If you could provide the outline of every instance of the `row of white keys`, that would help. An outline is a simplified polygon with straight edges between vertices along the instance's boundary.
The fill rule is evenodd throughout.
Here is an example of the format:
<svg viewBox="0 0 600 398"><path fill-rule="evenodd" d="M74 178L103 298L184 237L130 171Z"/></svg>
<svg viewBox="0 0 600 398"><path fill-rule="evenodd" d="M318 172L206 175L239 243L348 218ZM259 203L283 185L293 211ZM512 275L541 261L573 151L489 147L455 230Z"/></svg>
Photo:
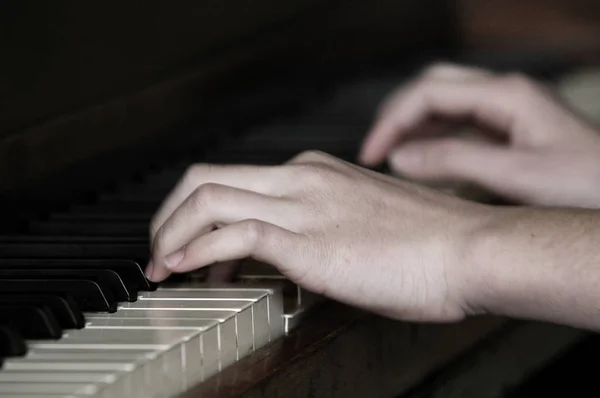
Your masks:
<svg viewBox="0 0 600 398"><path fill-rule="evenodd" d="M71 395L112 397L137 396L163 397L174 391L179 391L182 386L182 342L193 340L198 331L191 329L184 330L148 329L102 329L87 328L66 333L60 340L34 342L30 344L30 353L36 355L38 350L55 351L57 358L44 360L29 355L22 359L13 359L8 369L19 369L23 371L42 370L41 363L51 369L61 369L67 372L88 372L100 370L117 377L112 383L95 384L91 383L70 393ZM41 387L32 376L30 382L21 385L16 391L11 383L0 383L0 393L30 392ZM70 383L55 383L49 391L57 392L60 387L66 394L68 389L77 387ZM80 355L74 355L72 351L79 351ZM152 385L152 389L144 388Z"/></svg>
<svg viewBox="0 0 600 398"><path fill-rule="evenodd" d="M29 394L41 397L68 396L93 396L128 397L168 396L182 391L217 372L234 361L283 332L276 329L278 314L283 313L281 291L265 289L227 287L219 289L160 289L155 292L143 294L138 302L125 304L115 314L87 314L88 324L85 329L67 333L63 339L55 342L37 342L30 345L30 352L27 357L7 361L2 371L4 379L0 379L0 395L21 394L22 398ZM39 375L54 373L55 377ZM53 383L45 383L49 379L54 379Z"/></svg>
<svg viewBox="0 0 600 398"><path fill-rule="evenodd" d="M140 300L188 300L203 301L214 300L237 301L253 301L254 326L255 346L261 346L281 336L284 330L284 315L283 292L281 286L274 284L267 286L250 286L226 284L214 285L207 287L201 284L197 284L193 287L160 289L154 292L148 292L140 295ZM264 326L268 326L268 330L264 330Z"/></svg>
<svg viewBox="0 0 600 398"><path fill-rule="evenodd" d="M169 315L177 317L172 319L150 318L156 315L153 311L135 311L132 315L121 312L109 318L90 319L90 324L83 330L68 334L58 342L43 342L31 345L32 350L43 349L56 351L60 356L66 350L79 350L83 353L91 354L89 350L119 350L110 354L107 358L100 358L96 355L90 355L87 359L75 358L70 354L51 360L45 364L54 367L58 366L70 371L90 371L96 369L115 372L128 372L119 379L127 382L110 385L110 396L150 396L148 386L152 386L152 392L161 397L183 389L190 383L200 381L204 375L204 370L197 365L202 364L216 372L219 368L218 335L211 333L202 333L204 328L179 326L183 324L196 323L200 320L180 318L196 315L196 311L175 311ZM29 370L40 369L40 358L27 358L12 365L13 369ZM225 315L219 314L230 327L226 340L235 344L235 313L231 312ZM62 387L61 392L67 392L67 388L76 388L80 395L93 395L97 393L96 389L84 389L67 382L64 386L54 386L53 392L60 392L55 388ZM146 358L124 355L119 353L146 348L148 350ZM18 391L38 392L41 386L18 387ZM226 360L235 360L235 345L229 349L230 354L224 356ZM5 382L4 391L0 388L0 392L15 392L14 386ZM217 359L211 363L201 361L212 357ZM213 321L215 329L219 326L219 321ZM143 318L127 318L130 315ZM206 344L202 344L201 337L206 340ZM206 355L202 356L203 347ZM212 336L216 337L210 342Z"/></svg>
<svg viewBox="0 0 600 398"><path fill-rule="evenodd" d="M184 316L188 318L206 320L216 320L228 330L220 336L220 344L229 344L223 339L231 339L233 330L233 337L232 346L236 349L231 353L223 350L224 355L232 354L224 360L223 366L227 366L232 362L254 350L253 321L253 303L248 301L236 301L214 300L201 301L191 300L139 300L133 303L125 303L117 312L126 311L127 316L141 317L135 315L135 311L144 311L144 313L155 313L159 317L172 311L177 311L179 317L187 312L192 312L192 316Z"/></svg>

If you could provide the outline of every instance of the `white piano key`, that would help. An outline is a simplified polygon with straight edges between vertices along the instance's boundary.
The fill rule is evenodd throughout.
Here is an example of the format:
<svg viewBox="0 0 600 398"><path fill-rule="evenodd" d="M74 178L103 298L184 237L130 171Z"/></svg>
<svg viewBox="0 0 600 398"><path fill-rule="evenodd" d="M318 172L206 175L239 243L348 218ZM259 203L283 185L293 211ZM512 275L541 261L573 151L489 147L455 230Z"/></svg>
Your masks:
<svg viewBox="0 0 600 398"><path fill-rule="evenodd" d="M2 394L2 398L81 398L81 396L77 396L68 394L67 395L63 394L54 394L50 393L36 394L30 394L26 393L22 394L18 393L16 394ZM98 395L95 396L98 397ZM102 398L104 397L99 397Z"/></svg>
<svg viewBox="0 0 600 398"><path fill-rule="evenodd" d="M248 354L253 351L254 345L253 309L255 305L253 302L240 300L205 300L201 301L189 300L139 300L132 303L125 303L118 309L123 310L160 310L195 311L199 310L208 311L235 311L237 351L236 360Z"/></svg>
<svg viewBox="0 0 600 398"><path fill-rule="evenodd" d="M283 306L281 289L252 287L246 288L230 284L212 285L209 287L200 284L192 287L182 288L159 288L158 291L141 294L140 300L194 300L198 301L215 300L235 301L246 300L254 302L253 313L254 349L261 347L272 340L271 334L273 334L273 339L282 334L275 332L279 329L283 330ZM271 323L270 306L274 311L273 326ZM281 307L278 311L277 303L281 301Z"/></svg>
<svg viewBox="0 0 600 398"><path fill-rule="evenodd" d="M123 303L119 306L119 310L124 309L159 309L182 310L210 310L241 311L248 309L252 306L252 302L245 300L203 300L199 302L195 300L178 299L172 300L139 300L135 302L131 302Z"/></svg>
<svg viewBox="0 0 600 398"><path fill-rule="evenodd" d="M54 341L37 340L30 343L30 348L44 348L48 349L57 348L76 349L74 348L88 349L108 349L129 350L148 349L162 351L170 349L194 333L193 331L185 330L163 330L159 329L141 330L133 330L128 333L112 329L102 330L85 328L78 330L69 330L61 339Z"/></svg>
<svg viewBox="0 0 600 398"><path fill-rule="evenodd" d="M258 302L256 306L254 328L255 326L255 348L264 345L265 342L271 341L284 334L284 318L283 291L281 283L275 284L254 284L244 285L228 283L213 284L197 283L189 284L185 287L167 288L159 289L155 292L151 292L150 297L158 299L156 293L160 292L160 297L169 297L169 299L184 298L196 299L203 300L213 296L216 300L219 297L243 299L249 299L256 296L260 301L266 293L267 302L266 304L267 312L266 317L268 324L268 337L264 334L263 323L260 319L264 319L264 302Z"/></svg>
<svg viewBox="0 0 600 398"><path fill-rule="evenodd" d="M86 358L76 358L62 357L58 356L50 359L42 358L15 358L7 360L3 365L3 369L8 370L37 371L56 370L77 372L82 371L86 372L101 371L126 372L135 370L137 365L142 366L145 362L137 362L133 359L128 360L119 358L110 359L104 358L99 358L91 355Z"/></svg>
<svg viewBox="0 0 600 398"><path fill-rule="evenodd" d="M4 382L23 383L78 383L109 384L114 383L117 379L117 375L112 373L98 372L83 372L79 373L71 372L50 372L28 371L12 371L3 369L0 373L0 383Z"/></svg>
<svg viewBox="0 0 600 398"><path fill-rule="evenodd" d="M131 349L152 349L160 353L155 360L146 362L142 368L135 368L136 372L143 373L148 382L160 380L160 391L179 391L185 383L182 366L183 346L181 342L187 340L195 335L197 331L189 330L162 330L150 329L130 330L126 333L117 329L83 329L67 332L61 340L50 342L35 342L29 345L33 348L58 349L112 349L124 351Z"/></svg>
<svg viewBox="0 0 600 398"><path fill-rule="evenodd" d="M101 391L104 392L110 389L111 397L125 397L140 393L122 388L118 389L125 384L119 382L117 375L108 373L83 373L54 371L38 372L32 372L24 371L16 372L4 370L0 372L0 389L2 389L2 384L27 383L32 384L49 383L94 385L96 389L93 395L97 397Z"/></svg>
<svg viewBox="0 0 600 398"><path fill-rule="evenodd" d="M80 349L66 350L37 348L30 349L25 357L9 359L5 362L3 371L14 372L41 372L58 375L65 374L75 377L79 374L102 372L119 378L110 387L111 397L120 392L124 396L136 396L152 379L151 368L148 363L158 358L159 352L144 350L132 350L124 351L114 350Z"/></svg>
<svg viewBox="0 0 600 398"><path fill-rule="evenodd" d="M91 356L97 361L127 361L142 362L155 359L158 355L157 351L149 349L132 349L124 351L119 350L97 349L87 349L83 350L77 349L63 349L59 350L34 347L30 347L27 354L23 357L14 359L26 360L30 359L41 360L51 360L65 358L77 359L81 360Z"/></svg>
<svg viewBox="0 0 600 398"><path fill-rule="evenodd" d="M76 396L91 396L96 395L99 391L96 385L89 383L28 383L26 384L18 382L6 382L4 383L0 383L0 396L4 396L4 394L60 394Z"/></svg>
<svg viewBox="0 0 600 398"><path fill-rule="evenodd" d="M200 300L225 300L236 301L243 300L256 301L267 296L270 291L263 289L252 289L216 288L160 288L155 291L139 293L139 300Z"/></svg>
<svg viewBox="0 0 600 398"><path fill-rule="evenodd" d="M192 338L183 342L183 349L182 367L185 371L185 385L189 386L201 381L217 372L219 368L219 358L220 354L218 345L219 331L219 322L215 320L185 319L148 318L88 318L86 329L117 329L126 331L132 329L197 330L197 338Z"/></svg>
<svg viewBox="0 0 600 398"><path fill-rule="evenodd" d="M237 341L236 316L237 312L233 311L201 310L194 310L136 309L129 310L123 309L111 314L102 314L102 313L86 315L86 319L90 320L99 318L122 319L182 319L205 320L215 320L219 322L219 328L218 339L216 343L220 353L219 362L219 370L235 362L237 355ZM216 344L213 342L204 342L204 344Z"/></svg>
<svg viewBox="0 0 600 398"><path fill-rule="evenodd" d="M106 372L107 375L114 375L117 379L107 387L112 392L113 396L119 395L126 396L136 396L144 390L145 386L151 385L150 382L160 370L155 369L146 362L142 363L125 363L102 361L91 355L86 359L53 358L52 360L36 361L32 360L15 364L3 371L26 372L32 373L41 372L48 374L64 375L71 375L76 378L81 374L101 372Z"/></svg>
<svg viewBox="0 0 600 398"><path fill-rule="evenodd" d="M161 288L155 292L143 293L141 299L134 303L124 303L115 314L86 314L87 324L85 329L70 331L59 341L35 341L30 344L30 354L19 362L11 360L9 373L22 374L22 380L35 379L34 374L47 374L36 382L41 383L51 379L53 374L61 374L55 381L67 380L71 384L80 384L93 375L105 375L104 381L117 380L132 380L130 375L137 375L135 386L130 383L94 383L97 389L104 385L106 389L97 393L102 397L135 396L162 377L161 387L143 396L164 396L175 391L181 391L212 375L280 333L274 325L283 324L283 308L281 290L252 286L235 287L191 288L171 289ZM163 332L168 333L157 339L137 334L141 331ZM211 354L217 364L204 370L204 364L211 361ZM189 332L193 334L174 336L172 332ZM114 331L126 332L127 336L115 336ZM173 337L170 344L163 336ZM4 383L13 383L9 377ZM201 362L194 362L192 356ZM227 351L235 353L228 356Z"/></svg>

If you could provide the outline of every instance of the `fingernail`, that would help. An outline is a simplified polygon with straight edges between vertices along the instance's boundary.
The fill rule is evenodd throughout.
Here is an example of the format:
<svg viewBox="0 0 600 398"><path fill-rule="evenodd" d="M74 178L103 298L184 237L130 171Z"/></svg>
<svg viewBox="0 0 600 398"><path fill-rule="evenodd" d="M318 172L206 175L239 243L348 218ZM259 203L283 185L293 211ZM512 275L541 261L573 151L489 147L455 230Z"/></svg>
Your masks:
<svg viewBox="0 0 600 398"><path fill-rule="evenodd" d="M166 267L170 269L174 268L182 261L184 257L185 252L184 248L179 250L166 256L165 260L166 266Z"/></svg>
<svg viewBox="0 0 600 398"><path fill-rule="evenodd" d="M153 268L153 264L152 260L150 260L145 270L145 275L149 280L152 275Z"/></svg>

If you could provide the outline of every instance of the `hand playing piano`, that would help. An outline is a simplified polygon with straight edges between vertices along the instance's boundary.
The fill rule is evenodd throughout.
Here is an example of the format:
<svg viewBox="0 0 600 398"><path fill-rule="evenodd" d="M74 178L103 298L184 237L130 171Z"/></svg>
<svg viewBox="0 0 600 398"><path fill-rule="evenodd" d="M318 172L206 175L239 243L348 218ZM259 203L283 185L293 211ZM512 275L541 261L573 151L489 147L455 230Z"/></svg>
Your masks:
<svg viewBox="0 0 600 398"><path fill-rule="evenodd" d="M321 153L308 152L281 166L223 166L200 164L191 167L155 215L151 229L153 248L148 277L155 281L162 281L172 272L184 272L214 264L251 257L273 265L287 278L304 288L342 302L395 318L426 321L454 321L464 318L468 285L464 257L469 238L486 219L487 208L356 166Z"/></svg>
<svg viewBox="0 0 600 398"><path fill-rule="evenodd" d="M474 183L507 199L528 204L551 206L600 207L600 137L597 131L560 103L549 90L520 75L498 75L486 70L443 64L430 67L418 78L397 90L383 105L374 127L368 135L361 151L361 162L372 167L388 158L392 168L405 176L419 180L448 180ZM456 122L469 118L470 126L475 128L478 140L450 135Z"/></svg>

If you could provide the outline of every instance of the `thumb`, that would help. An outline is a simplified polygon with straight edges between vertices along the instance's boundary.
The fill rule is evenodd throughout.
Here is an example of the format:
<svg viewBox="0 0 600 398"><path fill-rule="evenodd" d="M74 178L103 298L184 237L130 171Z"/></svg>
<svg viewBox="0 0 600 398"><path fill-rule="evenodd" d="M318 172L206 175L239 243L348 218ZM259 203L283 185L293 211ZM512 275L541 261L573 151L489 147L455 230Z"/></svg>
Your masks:
<svg viewBox="0 0 600 398"><path fill-rule="evenodd" d="M496 145L485 142L456 138L446 138L410 142L395 150L391 155L389 161L392 169L411 178L427 180L447 180L466 181L477 184L498 194L515 198L521 198L529 195L529 191L540 183L540 167L535 166L539 159L537 154L509 147Z"/></svg>

